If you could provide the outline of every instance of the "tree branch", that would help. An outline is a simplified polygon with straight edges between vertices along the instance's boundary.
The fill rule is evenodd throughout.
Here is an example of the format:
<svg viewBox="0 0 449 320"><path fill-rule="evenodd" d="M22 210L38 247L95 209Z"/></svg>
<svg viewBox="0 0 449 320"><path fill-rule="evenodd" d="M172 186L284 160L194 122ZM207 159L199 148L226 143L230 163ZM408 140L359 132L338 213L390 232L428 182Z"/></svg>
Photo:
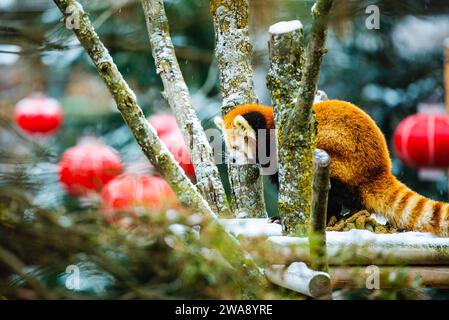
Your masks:
<svg viewBox="0 0 449 320"><path fill-rule="evenodd" d="M81 5L75 0L53 0L63 14L65 19L75 11L80 18L79 28L73 30L81 44L91 58L96 67L97 71L104 81L113 96L118 108L136 140L149 160L168 182L178 197L180 201L190 208L212 218L202 231L209 234L213 243L217 243L216 248L233 267L249 274L254 281L262 286L267 284L262 273L250 255L242 249L237 239L224 230L215 215L210 209L207 203L198 192L197 189L185 175L183 170L174 159L172 155L164 144L159 139L154 129L150 126L137 102L134 94L115 65L111 57L96 33L87 15L83 10ZM247 292L246 288L242 286L242 292L251 296L251 292ZM245 261L244 266L239 262ZM242 259L234 259L238 256Z"/></svg>
<svg viewBox="0 0 449 320"><path fill-rule="evenodd" d="M53 0L63 14L65 18L73 18L74 14L78 17L79 26L74 28L73 31L96 67L97 71L107 86L113 97L121 114L144 153L157 170L168 182L182 203L195 211L215 216L206 202L198 192L196 188L185 175L183 170L177 163L168 149L159 139L154 129L150 126L137 102L134 92L129 87L113 61L108 51L99 38L82 6L76 0Z"/></svg>
<svg viewBox="0 0 449 320"><path fill-rule="evenodd" d="M232 108L239 105L257 103L253 82L253 73L251 64L252 56L252 46L249 40L248 20L249 16L249 0L236 1L232 0L210 0L211 12L213 19L216 37L216 58L220 70L221 90L223 99L222 116L226 115ZM255 164L239 165L228 164L228 171L233 192L233 204L239 217L267 217L263 195L263 182L260 166Z"/></svg>
<svg viewBox="0 0 449 320"><path fill-rule="evenodd" d="M195 170L197 181L197 186L213 211L217 212L219 216L230 217L232 214L226 202L226 195L220 177L218 170L214 162L212 149L194 109L191 98L181 72L175 53L174 47L169 32L169 26L164 7L163 0L141 0L142 5L146 20L153 56L156 64L157 70L162 79L165 91L165 95L183 131Z"/></svg>
<svg viewBox="0 0 449 320"><path fill-rule="evenodd" d="M327 52L325 45L327 37L329 17L330 12L333 4L333 0L317 0L312 9L313 23L311 33L311 39L307 49L303 74L302 74L299 94L296 103L296 107L291 117L293 119L302 119L307 120L314 118L312 108L317 88L321 66L324 56ZM294 129L294 124L290 122L290 129Z"/></svg>
<svg viewBox="0 0 449 320"><path fill-rule="evenodd" d="M329 190L330 188L330 175L329 166L331 161L329 156L325 151L317 149L314 153L314 166L312 203L312 207L310 219L309 234L310 254L312 261L312 269L325 272L328 272L328 267L326 241L327 208Z"/></svg>

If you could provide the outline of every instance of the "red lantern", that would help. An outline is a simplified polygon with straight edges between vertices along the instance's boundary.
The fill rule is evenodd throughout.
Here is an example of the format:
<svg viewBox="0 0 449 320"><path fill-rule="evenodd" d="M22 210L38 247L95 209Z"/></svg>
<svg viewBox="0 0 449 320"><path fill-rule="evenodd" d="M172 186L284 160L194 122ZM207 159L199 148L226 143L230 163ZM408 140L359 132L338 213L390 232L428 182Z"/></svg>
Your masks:
<svg viewBox="0 0 449 320"><path fill-rule="evenodd" d="M185 145L183 136L177 124L176 119L173 115L167 114L157 114L152 116L148 119L149 123L154 127L157 133L160 138L168 148L171 153L173 154L175 159L184 170L187 176L194 177L195 175L194 167L191 161L190 155L189 151Z"/></svg>
<svg viewBox="0 0 449 320"><path fill-rule="evenodd" d="M184 143L184 139L182 134L178 129L169 134L161 136L160 138L168 148L173 155L175 159L181 167L185 172L187 176L191 177L195 177L195 172L194 167L191 160L189 151Z"/></svg>
<svg viewBox="0 0 449 320"><path fill-rule="evenodd" d="M59 165L59 179L69 193L76 196L82 196L86 195L90 192L101 190L103 186L123 171L122 161L115 150L97 141L85 141L65 151L62 156Z"/></svg>
<svg viewBox="0 0 449 320"><path fill-rule="evenodd" d="M43 94L37 93L18 102L15 108L15 122L21 129L30 134L50 135L59 129L63 121L63 113L60 105L57 100L44 96Z"/></svg>
<svg viewBox="0 0 449 320"><path fill-rule="evenodd" d="M408 165L416 167L435 168L445 168L449 167L449 116L437 114L417 114L408 117L400 123L394 135L394 148L396 153L401 161Z"/></svg>
<svg viewBox="0 0 449 320"><path fill-rule="evenodd" d="M173 115L166 113L161 113L152 116L148 118L148 121L155 129L159 137L170 133L179 129L176 119Z"/></svg>
<svg viewBox="0 0 449 320"><path fill-rule="evenodd" d="M148 175L128 174L124 174L109 182L102 190L101 195L105 211L109 212L118 211L133 211L137 208L142 208L151 212L161 212L178 205L177 197L168 184L163 178Z"/></svg>

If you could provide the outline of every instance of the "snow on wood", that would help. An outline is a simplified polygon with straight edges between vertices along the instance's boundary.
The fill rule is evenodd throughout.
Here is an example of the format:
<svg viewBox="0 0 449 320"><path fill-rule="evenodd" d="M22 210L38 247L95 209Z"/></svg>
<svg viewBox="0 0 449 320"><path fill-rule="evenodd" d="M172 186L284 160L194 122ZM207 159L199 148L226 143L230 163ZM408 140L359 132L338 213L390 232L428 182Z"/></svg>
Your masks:
<svg viewBox="0 0 449 320"><path fill-rule="evenodd" d="M357 264L361 265L366 264L401 265L428 265L449 264L449 238L441 238L428 233L408 232L393 234L376 234L366 230L353 230L346 232L326 232L328 257L330 265L349 264ZM308 262L310 261L309 244L307 238L275 236L277 237L269 237L269 241L284 248L289 248L288 252L284 251L284 255L279 255L279 263L284 263L287 261L298 260Z"/></svg>
<svg viewBox="0 0 449 320"><path fill-rule="evenodd" d="M312 270L308 268L306 264L298 262L296 262L287 267L283 265L274 265L269 268L265 269L265 274L269 281L277 285L314 298L330 298L331 292L331 283L329 274Z"/></svg>
<svg viewBox="0 0 449 320"><path fill-rule="evenodd" d="M271 25L269 29L269 33L274 34L280 34L287 33L291 32L295 30L302 29L303 27L302 23L298 20L293 20L291 21L282 21L275 24Z"/></svg>
<svg viewBox="0 0 449 320"><path fill-rule="evenodd" d="M220 222L227 231L232 233L236 236L242 235L246 237L276 236L282 235L282 225L275 223L269 223L267 219L257 219L251 218L249 219L220 219Z"/></svg>

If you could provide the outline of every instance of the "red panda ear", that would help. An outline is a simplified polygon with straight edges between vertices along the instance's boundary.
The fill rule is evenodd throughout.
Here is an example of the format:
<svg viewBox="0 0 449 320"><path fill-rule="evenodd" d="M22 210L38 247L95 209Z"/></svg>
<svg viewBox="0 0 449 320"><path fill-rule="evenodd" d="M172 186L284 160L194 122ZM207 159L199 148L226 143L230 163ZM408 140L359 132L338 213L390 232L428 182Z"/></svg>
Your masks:
<svg viewBox="0 0 449 320"><path fill-rule="evenodd" d="M218 116L214 118L214 122L216 126L216 127L222 131L223 131L224 127L224 121L220 116L219 118Z"/></svg>

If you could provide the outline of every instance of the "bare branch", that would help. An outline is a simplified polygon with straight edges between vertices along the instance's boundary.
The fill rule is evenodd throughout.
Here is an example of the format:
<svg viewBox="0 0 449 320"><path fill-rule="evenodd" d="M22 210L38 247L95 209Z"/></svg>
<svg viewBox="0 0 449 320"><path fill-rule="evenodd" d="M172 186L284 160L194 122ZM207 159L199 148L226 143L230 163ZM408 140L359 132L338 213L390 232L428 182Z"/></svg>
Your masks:
<svg viewBox="0 0 449 320"><path fill-rule="evenodd" d="M317 88L321 66L324 56L327 52L325 45L327 37L329 17L330 12L333 4L333 0L317 0L312 9L313 23L311 33L311 39L306 52L305 63L303 73L301 79L300 89L293 114L291 115L292 119L304 119L304 120L313 118L312 108ZM289 130L294 129L291 122Z"/></svg>
<svg viewBox="0 0 449 320"><path fill-rule="evenodd" d="M159 139L154 129L150 126L137 102L134 92L130 88L119 71L108 51L99 38L82 6L76 0L54 0L66 19L70 15L76 14L79 18L79 26L72 28L78 39L92 60L97 69L97 71L107 86L113 97L121 114L144 153L157 170L168 182L182 203L195 211L215 216L206 202L198 192L196 188L185 175L183 170L177 163L168 149Z"/></svg>
<svg viewBox="0 0 449 320"><path fill-rule="evenodd" d="M253 74L251 63L252 57L252 46L249 39L248 19L249 15L249 0L236 1L232 0L210 0L211 12L213 18L216 37L216 58L220 71L221 89L223 100L222 114L226 115L232 108L239 105L257 103L257 99L254 91ZM229 164L228 169L233 197L233 205L239 217L267 217L263 195L263 182L260 166L251 164L245 165L233 165Z"/></svg>
<svg viewBox="0 0 449 320"><path fill-rule="evenodd" d="M197 186L211 208L218 213L219 216L231 217L231 211L227 205L226 196L220 177L218 170L214 162L212 150L209 144L208 140L195 111L186 84L184 80L176 57L174 47L169 32L169 27L167 18L164 7L163 0L142 0L142 5L145 16L152 49L152 53L156 63L157 71L161 77L164 85L165 95L183 131L195 170L197 181Z"/></svg>
<svg viewBox="0 0 449 320"><path fill-rule="evenodd" d="M192 209L212 218L202 231L209 234L214 243L219 243L223 246L217 246L217 250L231 263L233 267L249 274L255 282L263 286L266 282L260 270L250 255L243 251L237 239L225 231L214 214L210 209L207 203L198 192L196 188L185 175L183 170L174 159L172 155L167 148L159 139L154 129L150 126L136 100L135 96L114 63L111 57L95 31L88 17L84 12L81 5L76 0L53 0L67 20L67 14L73 14L74 9L80 18L79 28L72 29L82 45L91 58L96 67L97 71L104 81L113 96L119 110L135 138L150 161L168 182L177 195L180 201ZM242 265L236 265L235 261L241 261L241 259L231 259L237 257L244 258L246 263ZM244 287L242 293L252 295Z"/></svg>

